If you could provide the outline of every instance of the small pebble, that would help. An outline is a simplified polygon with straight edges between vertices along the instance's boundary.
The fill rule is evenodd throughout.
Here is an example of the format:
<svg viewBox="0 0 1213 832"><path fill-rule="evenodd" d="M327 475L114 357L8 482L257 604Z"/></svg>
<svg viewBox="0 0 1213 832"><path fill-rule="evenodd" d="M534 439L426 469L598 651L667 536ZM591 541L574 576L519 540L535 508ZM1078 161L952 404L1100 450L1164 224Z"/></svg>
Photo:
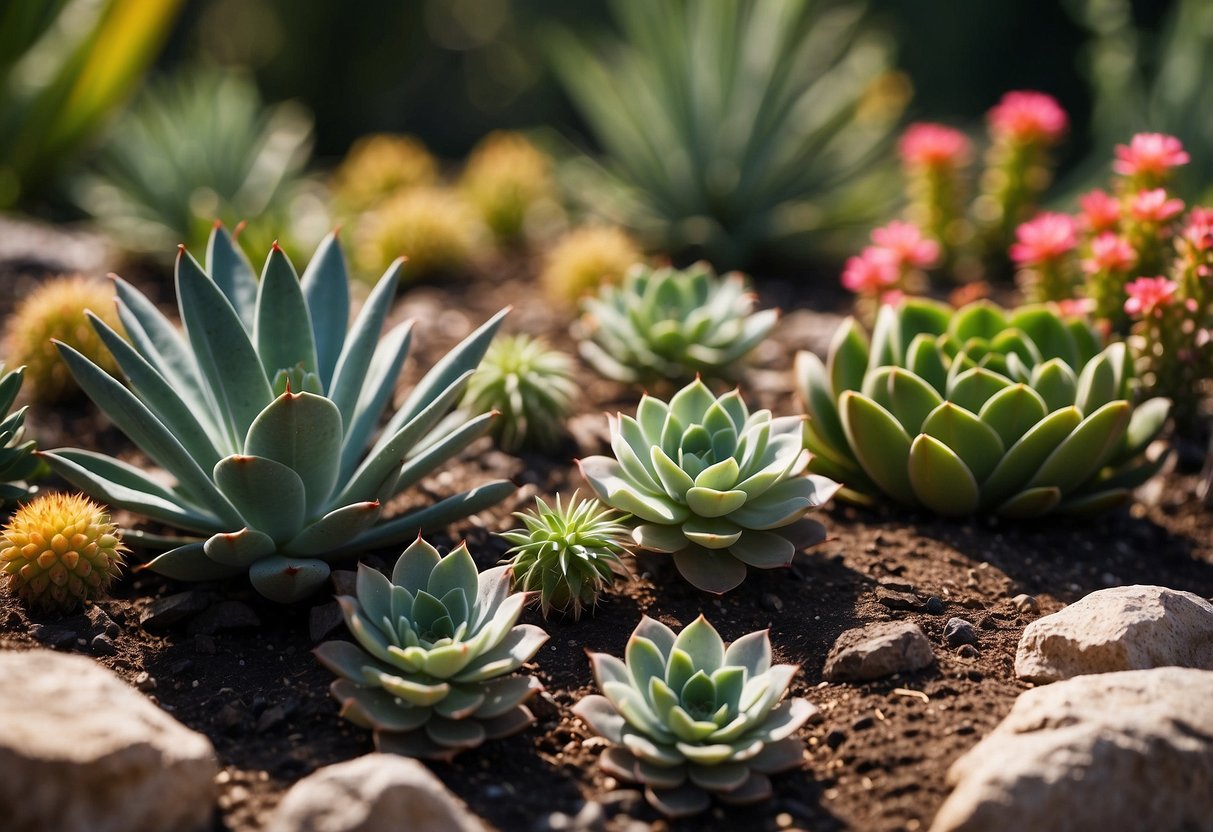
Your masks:
<svg viewBox="0 0 1213 832"><path fill-rule="evenodd" d="M761 595L760 603L763 608L773 612L778 612L782 610L784 605L781 599L773 593L768 592Z"/></svg>
<svg viewBox="0 0 1213 832"><path fill-rule="evenodd" d="M967 644L975 644L978 640L973 624L964 618L954 617L949 619L944 628L944 636L949 646L954 647Z"/></svg>
<svg viewBox="0 0 1213 832"><path fill-rule="evenodd" d="M873 726L875 721L871 715L865 715L855 720L852 724L852 730L858 731L867 729Z"/></svg>
<svg viewBox="0 0 1213 832"><path fill-rule="evenodd" d="M144 692L157 689L157 680L146 671L141 671L136 676L134 680L135 687L139 690Z"/></svg>
<svg viewBox="0 0 1213 832"><path fill-rule="evenodd" d="M945 611L944 602L937 596L930 596L927 600L925 608L927 613L934 615L942 615Z"/></svg>
<svg viewBox="0 0 1213 832"><path fill-rule="evenodd" d="M979 654L976 648L971 644L963 644L956 651L956 655L965 659L976 659Z"/></svg>
<svg viewBox="0 0 1213 832"><path fill-rule="evenodd" d="M826 735L825 740L826 744L832 749L836 749L844 743L847 736L844 730L838 729L833 729Z"/></svg>
<svg viewBox="0 0 1213 832"><path fill-rule="evenodd" d="M111 637L105 633L100 633L91 640L91 648L94 653L98 655L113 655L117 652L116 647Z"/></svg>
<svg viewBox="0 0 1213 832"><path fill-rule="evenodd" d="M1011 601L1021 613L1034 613L1038 611L1039 607L1038 603L1035 597L1025 594L1018 594Z"/></svg>

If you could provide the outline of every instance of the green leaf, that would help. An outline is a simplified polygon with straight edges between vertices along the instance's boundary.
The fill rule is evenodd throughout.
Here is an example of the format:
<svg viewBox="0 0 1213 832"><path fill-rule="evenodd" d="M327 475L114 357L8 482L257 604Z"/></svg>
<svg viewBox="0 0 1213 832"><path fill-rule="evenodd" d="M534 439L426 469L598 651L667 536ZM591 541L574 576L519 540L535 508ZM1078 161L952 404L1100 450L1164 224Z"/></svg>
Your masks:
<svg viewBox="0 0 1213 832"><path fill-rule="evenodd" d="M999 505L1026 485L1046 459L1081 422L1082 417L1077 408L1071 406L1055 411L1036 424L1008 450L996 468L982 484L983 505L988 509Z"/></svg>
<svg viewBox="0 0 1213 832"><path fill-rule="evenodd" d="M431 444L427 445L424 451L410 458L402 467L394 485L389 490L388 496L392 496L415 484L440 465L451 459L475 440L489 432L493 421L497 416L493 413L487 413L470 420Z"/></svg>
<svg viewBox="0 0 1213 832"><path fill-rule="evenodd" d="M906 368L930 385L940 394L946 389L948 371L934 338L924 333L915 337L907 349Z"/></svg>
<svg viewBox="0 0 1213 832"><path fill-rule="evenodd" d="M274 553L277 547L274 542L268 535L256 530L246 528L235 532L215 534L206 540L203 545L206 556L217 563L235 567L246 568L257 561Z"/></svg>
<svg viewBox="0 0 1213 832"><path fill-rule="evenodd" d="M1031 305L1022 307L1012 315L1009 322L1010 326L1021 330L1031 339L1044 361L1059 359L1070 367L1078 365L1080 357L1074 337L1055 311L1045 305Z"/></svg>
<svg viewBox="0 0 1213 832"><path fill-rule="evenodd" d="M1034 391L1022 383L1005 388L991 396L979 412L979 418L997 432L1005 447L1009 447L1016 442L1029 430L1048 415L1048 410L1044 400Z"/></svg>
<svg viewBox="0 0 1213 832"><path fill-rule="evenodd" d="M316 557L327 560L335 552L341 551L376 522L382 512L379 501L353 503L333 510L302 530L292 539L280 547L283 554Z"/></svg>
<svg viewBox="0 0 1213 832"><path fill-rule="evenodd" d="M844 391L861 389L869 358L867 338L858 322L853 318L848 318L839 327L830 345L826 367L831 389L835 397L840 397Z"/></svg>
<svg viewBox="0 0 1213 832"><path fill-rule="evenodd" d="M797 353L794 370L797 390L806 409L816 441L810 448L814 453L822 453L836 460L851 459L848 443L837 410L831 384L825 366L817 356L807 351Z"/></svg>
<svg viewBox="0 0 1213 832"><path fill-rule="evenodd" d="M883 491L895 500L908 504L916 503L906 467L911 443L910 437L897 420L886 410L870 400L852 391L844 392L839 402L842 421L849 443L865 472Z"/></svg>
<svg viewBox="0 0 1213 832"><path fill-rule="evenodd" d="M1088 415L1118 397L1117 365L1120 351L1124 349L1124 344L1117 344L1120 350L1109 348L1109 352L1102 353L1086 364L1078 378L1076 390L1075 404L1083 414Z"/></svg>
<svg viewBox="0 0 1213 832"><path fill-rule="evenodd" d="M908 356L911 343L924 335L931 340L947 331L949 324L954 312L951 308L942 303L924 298L908 298L898 308L898 347L901 356Z"/></svg>
<svg viewBox="0 0 1213 832"><path fill-rule="evenodd" d="M249 568L249 578L255 589L266 598L281 603L292 603L311 596L326 582L330 574L330 567L321 560L302 558L290 558L276 555L259 560Z"/></svg>
<svg viewBox="0 0 1213 832"><path fill-rule="evenodd" d="M915 438L910 450L908 462L908 474L915 495L922 504L936 513L946 516L962 516L970 514L977 510L979 503L978 482L961 457L933 436L922 434Z"/></svg>
<svg viewBox="0 0 1213 832"><path fill-rule="evenodd" d="M232 455L218 462L214 468L214 480L219 489L239 511L247 526L263 533L279 545L299 534L305 520L305 486L297 473L285 464L265 457L242 455Z"/></svg>
<svg viewBox="0 0 1213 832"><path fill-rule="evenodd" d="M1058 513L1070 516L1086 517L1095 515L1128 503L1132 498L1132 492L1127 489L1109 489L1090 494L1073 497L1065 501L1058 509Z"/></svg>
<svg viewBox="0 0 1213 832"><path fill-rule="evenodd" d="M1065 494L1073 490L1104 465L1115 449L1128 425L1132 406L1126 401L1118 400L1105 405L1088 416L1062 441L1045 461L1027 486L1057 486Z"/></svg>
<svg viewBox="0 0 1213 832"><path fill-rule="evenodd" d="M379 524L358 537L348 546L342 548L335 556L343 556L379 546L393 545L415 536L423 529L428 530L442 529L456 520L479 513L498 504L516 492L517 486L507 480L494 480L453 496L444 499L432 505Z"/></svg>
<svg viewBox="0 0 1213 832"><path fill-rule="evenodd" d="M362 307L344 342L344 346L334 368L331 382L328 388L329 396L340 411L343 426L352 424L354 414L380 334L394 298L402 264L402 260L396 260L376 285ZM389 435L397 430L398 426L389 430Z"/></svg>
<svg viewBox="0 0 1213 832"><path fill-rule="evenodd" d="M961 372L951 383L947 399L973 413L978 413L994 395L1010 386L1012 382L1004 376L980 367Z"/></svg>
<svg viewBox="0 0 1213 832"><path fill-rule="evenodd" d="M1171 403L1169 399L1161 398L1152 398L1138 405L1134 410L1127 429L1123 446L1113 459L1114 462L1122 462L1131 459L1146 450L1148 446L1160 436L1165 426L1170 411Z"/></svg>
<svg viewBox="0 0 1213 832"><path fill-rule="evenodd" d="M965 464L978 483L983 482L1000 462L1005 449L996 431L971 412L951 402L944 402L930 414L923 424L922 432L939 440L957 455Z"/></svg>
<svg viewBox="0 0 1213 832"><path fill-rule="evenodd" d="M719 634L703 615L700 615L677 635L672 649L684 651L689 657L694 671L705 671L709 674L721 666L724 660L725 646ZM679 693L679 686L671 684L675 691Z"/></svg>
<svg viewBox="0 0 1213 832"><path fill-rule="evenodd" d="M896 341L899 323L896 310L891 306L883 304L878 311L875 324L872 331L867 373L871 374L876 369L883 366L895 366L900 364L900 344Z"/></svg>
<svg viewBox="0 0 1213 832"><path fill-rule="evenodd" d="M272 378L279 370L300 368L305 372L317 373L317 358L308 306L294 268L284 253L275 245L267 259L259 286L256 305L256 319L253 339L266 376Z"/></svg>
<svg viewBox="0 0 1213 832"><path fill-rule="evenodd" d="M1101 344L1099 336L1089 323L1081 318L1074 318L1066 321L1066 326L1074 340L1077 349L1078 363L1084 363L1088 361L1100 352Z"/></svg>
<svg viewBox="0 0 1213 832"><path fill-rule="evenodd" d="M310 315L318 372L325 390L329 390L337 363L344 345L349 319L349 284L344 257L335 231L327 234L316 250L301 279L301 285Z"/></svg>
<svg viewBox="0 0 1213 832"><path fill-rule="evenodd" d="M367 373L352 422L344 425L345 435L342 448L341 481L349 479L390 401L410 347L413 321L406 321L391 330L378 344ZM470 373L455 381L448 389L462 393ZM454 406L449 403L442 413Z"/></svg>
<svg viewBox="0 0 1213 832"><path fill-rule="evenodd" d="M921 432L923 422L932 411L941 404L943 400L933 387L921 378L902 368L895 368L889 379L889 392L890 410L909 434L915 435Z"/></svg>
<svg viewBox="0 0 1213 832"><path fill-rule="evenodd" d="M1077 391L1077 379L1071 367L1058 359L1052 359L1032 370L1031 385L1040 395L1051 412L1074 405Z"/></svg>
<svg viewBox="0 0 1213 832"><path fill-rule="evenodd" d="M331 495L337 479L342 435L341 418L334 403L323 397L308 393L284 393L272 402L251 424L244 446L246 454L271 459L293 470L302 481L306 495L305 514L308 519L314 517Z"/></svg>
<svg viewBox="0 0 1213 832"><path fill-rule="evenodd" d="M708 518L723 517L740 508L745 504L748 496L745 491L737 490L718 491L710 488L694 487L686 492L685 498L688 506L696 515Z"/></svg>
<svg viewBox="0 0 1213 832"><path fill-rule="evenodd" d="M461 590L466 598L474 598L476 594L478 573L475 563L465 545L461 544L440 560L430 573L427 584L427 591L437 598L441 598L452 590Z"/></svg>
<svg viewBox="0 0 1213 832"><path fill-rule="evenodd" d="M254 327L257 287L254 270L243 250L235 243L227 229L217 223L213 228L208 242L206 255L207 271L217 286L228 300L239 317L246 332L252 333Z"/></svg>
<svg viewBox="0 0 1213 832"><path fill-rule="evenodd" d="M980 300L963 307L954 314L947 330L948 334L963 343L975 337L988 341L992 340L1007 328L1008 323L1005 315L999 307L987 300Z"/></svg>
<svg viewBox="0 0 1213 832"><path fill-rule="evenodd" d="M994 513L1000 516L1016 519L1023 519L1042 516L1052 511L1061 502L1062 490L1054 486L1025 489L995 508Z"/></svg>
<svg viewBox="0 0 1213 832"><path fill-rule="evenodd" d="M177 547L155 558L143 567L157 573L176 580L191 581L205 581L222 580L245 572L244 567L219 563L207 557L204 550L204 542L196 542Z"/></svg>

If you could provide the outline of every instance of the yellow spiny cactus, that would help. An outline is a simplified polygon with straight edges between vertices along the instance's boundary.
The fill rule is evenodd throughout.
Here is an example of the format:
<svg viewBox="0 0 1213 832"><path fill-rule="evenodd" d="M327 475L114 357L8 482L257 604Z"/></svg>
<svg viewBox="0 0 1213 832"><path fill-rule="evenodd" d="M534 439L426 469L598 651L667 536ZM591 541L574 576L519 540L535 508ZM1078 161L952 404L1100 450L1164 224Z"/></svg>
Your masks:
<svg viewBox="0 0 1213 832"><path fill-rule="evenodd" d="M396 193L409 188L433 185L438 179L438 166L436 160L419 139L408 135L374 134L359 138L333 175L334 199L345 212L356 213L367 209Z"/></svg>
<svg viewBox="0 0 1213 832"><path fill-rule="evenodd" d="M547 254L540 281L546 295L559 302L573 304L582 296L593 291L603 282L618 282L631 266L643 260L643 255L636 243L620 228L605 226L587 226L572 230L563 236Z"/></svg>
<svg viewBox="0 0 1213 832"><path fill-rule="evenodd" d="M441 272L457 270L468 263L483 241L482 228L474 213L458 194L448 188L427 187L408 190L393 197L365 216L356 232L355 257L364 275L379 275L397 257L403 255L409 259L404 274L405 280Z"/></svg>
<svg viewBox="0 0 1213 832"><path fill-rule="evenodd" d="M528 214L540 202L551 199L554 193L550 158L519 133L497 131L488 135L475 147L469 157L459 184L462 193L496 237L502 240L514 240L524 235Z"/></svg>

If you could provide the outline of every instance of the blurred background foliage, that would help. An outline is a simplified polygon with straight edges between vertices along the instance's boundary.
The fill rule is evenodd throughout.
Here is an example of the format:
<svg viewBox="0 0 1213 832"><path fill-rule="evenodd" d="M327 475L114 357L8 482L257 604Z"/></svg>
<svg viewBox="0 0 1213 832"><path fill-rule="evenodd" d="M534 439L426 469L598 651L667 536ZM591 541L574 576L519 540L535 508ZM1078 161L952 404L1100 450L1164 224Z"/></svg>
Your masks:
<svg viewBox="0 0 1213 832"><path fill-rule="evenodd" d="M297 153L311 145L310 171L331 170L359 136L377 132L416 134L443 162L459 159L493 129L544 129L562 145L594 153L612 150L584 106L576 107L554 71L554 42L560 32L597 45L628 37L610 3L599 0L363 0L354 6L289 0L9 0L0 11L0 205L63 220L106 210L99 193L125 205L119 212L136 219L158 217L173 235L189 234L209 211L226 220L308 190ZM1071 114L1073 127L1061 164L1071 183L1104 175L1084 161L1107 158L1108 148L1142 126L1176 133L1191 150L1202 182L1213 178L1213 90L1205 81L1213 58L1213 2L1199 0L812 0L806 6L866 11L862 36L879 38L908 93L904 119L933 119L970 127L1007 89L1034 88L1054 94ZM187 139L149 128L154 113L202 72L236 71L260 103L243 110L254 123L229 131L240 158L221 171L196 160L144 182L129 167L140 153L145 158L190 152ZM285 159L252 189L217 181L254 166L261 140L281 124L278 107L289 100L295 117L287 134L276 132ZM190 184L182 170L217 180ZM74 87L93 83L83 106ZM155 55L145 86L134 89ZM118 108L130 98L133 108L120 118ZM700 0L699 7L736 0Z"/></svg>

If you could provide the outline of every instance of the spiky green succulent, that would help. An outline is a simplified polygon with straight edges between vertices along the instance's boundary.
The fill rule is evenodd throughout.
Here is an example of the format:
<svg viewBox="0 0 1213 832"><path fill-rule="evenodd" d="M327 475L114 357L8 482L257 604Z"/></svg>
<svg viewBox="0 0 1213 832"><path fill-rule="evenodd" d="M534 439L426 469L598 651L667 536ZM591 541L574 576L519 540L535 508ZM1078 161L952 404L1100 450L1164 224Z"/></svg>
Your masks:
<svg viewBox="0 0 1213 832"><path fill-rule="evenodd" d="M535 721L525 702L542 687L534 677L515 673L548 639L540 627L516 623L526 601L524 593L510 594L509 566L501 566L480 573L463 543L444 557L419 537L397 560L390 579L374 569L359 565L355 596L338 597L347 626L358 644L332 640L315 649L318 660L340 677L331 687L331 694L342 704L341 716L373 731L378 750L411 756L449 760L461 751L522 730Z"/></svg>
<svg viewBox="0 0 1213 832"><path fill-rule="evenodd" d="M744 580L748 567L766 569L789 565L798 548L825 540L825 528L803 515L826 502L838 485L822 477L805 475L810 455L802 448L802 417L774 417L765 409L751 414L736 389L718 398L698 379L677 392L668 404L650 395L643 396L635 418L619 414L610 418L611 445L616 457L594 456L580 461L581 472L597 496L607 505L633 515L638 524L632 534L641 549L671 554L679 573L697 588L716 594L732 590Z"/></svg>
<svg viewBox="0 0 1213 832"><path fill-rule="evenodd" d="M427 372L376 436L379 421L390 401L410 343L412 321L401 323L379 339L396 288L401 260L388 270L364 303L348 333L349 293L344 259L334 234L325 239L301 279L280 249L271 250L260 280L224 229L216 228L209 242L206 271L182 248L176 261L176 289L183 334L147 298L121 279L116 280L119 314L130 344L94 315L90 319L130 383L127 388L69 346L58 347L81 388L150 459L176 480L170 485L125 462L93 452L66 448L44 454L53 469L75 486L105 502L202 536L158 556L147 567L182 580L215 580L247 572L255 588L269 599L291 601L308 595L326 581L330 561L373 547L392 545L495 504L515 490L510 482L496 480L407 514L383 520L383 506L489 430L493 415L447 420L503 318L503 311L484 324Z"/></svg>
<svg viewBox="0 0 1213 832"><path fill-rule="evenodd" d="M654 269L641 263L632 267L620 285L604 284L597 295L582 302L584 314L580 323L582 356L604 376L624 382L647 383L663 380L681 384L698 377L726 379L735 378L741 360L768 335L779 315L776 310L753 311L755 299L741 274L733 273L719 279L710 265L702 261L683 271L668 267Z"/></svg>
<svg viewBox="0 0 1213 832"><path fill-rule="evenodd" d="M805 427L805 443L814 455L808 469L845 483L840 495L854 502L871 503L882 497L949 516L988 512L1009 517L1030 517L1054 512L1089 513L1119 504L1160 468L1165 458L1145 459L1144 451L1163 429L1171 403L1157 397L1134 407L1131 361L1123 342L1103 348L1086 322L1063 319L1054 307L1034 304L1008 313L983 300L956 311L932 302L916 300L881 309L870 339L852 318L843 324L833 340L826 364L809 352L798 354L796 383L810 415Z"/></svg>
<svg viewBox="0 0 1213 832"><path fill-rule="evenodd" d="M803 698L783 698L798 666L773 663L767 630L750 633L727 645L702 615L676 635L670 628L646 615L628 640L624 661L605 653L589 654L600 695L588 695L574 707L574 713L612 744L599 758L602 769L614 777L643 784L648 802L667 816L689 816L708 808L712 796L735 805L768 799L772 792L769 774L800 766L805 744L791 735L818 710Z"/></svg>
<svg viewBox="0 0 1213 832"><path fill-rule="evenodd" d="M524 526L501 535L514 546L506 554L511 556L515 585L521 589L538 593L543 614L546 618L552 609L571 612L578 619L584 607L594 607L600 595L618 578L628 576L620 556L627 554L630 535L623 516L592 499L579 499L575 492L566 507L558 494L553 508L537 497L535 510L514 513Z"/></svg>
<svg viewBox="0 0 1213 832"><path fill-rule="evenodd" d="M24 421L28 406L9 413L21 388L24 376L24 366L5 373L4 364L0 362L0 504L27 497L31 493L26 481L38 468L38 460L33 454L36 443L32 440L22 441L24 432Z"/></svg>
<svg viewBox="0 0 1213 832"><path fill-rule="evenodd" d="M464 411L474 414L498 411L499 415L493 426L493 433L502 449L511 452L527 447L550 449L557 448L566 434L565 424L578 389L573 379L573 363L568 355L547 345L543 340L522 334L497 337L489 347L477 371L470 380L462 405Z"/></svg>

